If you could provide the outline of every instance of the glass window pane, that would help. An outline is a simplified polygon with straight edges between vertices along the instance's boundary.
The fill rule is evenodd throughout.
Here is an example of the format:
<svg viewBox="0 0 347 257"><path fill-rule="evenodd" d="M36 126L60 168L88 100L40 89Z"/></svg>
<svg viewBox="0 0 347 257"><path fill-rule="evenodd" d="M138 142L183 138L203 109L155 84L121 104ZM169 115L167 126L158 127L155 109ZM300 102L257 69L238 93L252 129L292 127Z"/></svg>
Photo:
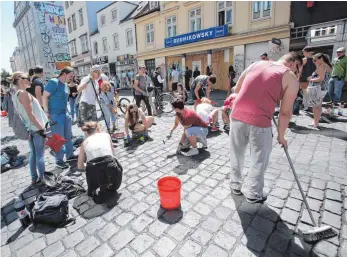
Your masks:
<svg viewBox="0 0 347 257"><path fill-rule="evenodd" d="M190 24L191 32L193 32L195 31L195 20L191 20L191 26Z"/></svg>
<svg viewBox="0 0 347 257"><path fill-rule="evenodd" d="M232 10L227 10L226 13L226 23L228 24L232 23Z"/></svg>
<svg viewBox="0 0 347 257"><path fill-rule="evenodd" d="M195 11L191 11L190 14L190 16L191 18L195 16Z"/></svg>
<svg viewBox="0 0 347 257"><path fill-rule="evenodd" d="M198 16L201 15L201 9L197 9L196 12L197 17Z"/></svg>
<svg viewBox="0 0 347 257"><path fill-rule="evenodd" d="M173 36L176 36L176 26L173 26Z"/></svg>
<svg viewBox="0 0 347 257"><path fill-rule="evenodd" d="M201 30L201 18L197 18L197 22L196 20L197 24L197 31L200 30Z"/></svg>
<svg viewBox="0 0 347 257"><path fill-rule="evenodd" d="M268 10L264 10L263 13L263 17L269 17L271 13L269 8Z"/></svg>
<svg viewBox="0 0 347 257"><path fill-rule="evenodd" d="M175 15L172 19L172 23L175 24L176 22L176 17Z"/></svg>
<svg viewBox="0 0 347 257"><path fill-rule="evenodd" d="M170 25L171 23L171 18L167 19L167 24Z"/></svg>
<svg viewBox="0 0 347 257"><path fill-rule="evenodd" d="M154 40L154 31L152 31L151 34L151 42L155 41Z"/></svg>
<svg viewBox="0 0 347 257"><path fill-rule="evenodd" d="M153 24L151 24L150 27L151 31L153 28Z"/></svg>
<svg viewBox="0 0 347 257"><path fill-rule="evenodd" d="M171 26L169 26L168 29L168 37L171 37L172 35Z"/></svg>
<svg viewBox="0 0 347 257"><path fill-rule="evenodd" d="M226 1L226 7L231 7L232 5L232 1Z"/></svg>
<svg viewBox="0 0 347 257"><path fill-rule="evenodd" d="M225 5L225 2L223 1L219 1L218 4L218 8L219 10L223 10Z"/></svg>

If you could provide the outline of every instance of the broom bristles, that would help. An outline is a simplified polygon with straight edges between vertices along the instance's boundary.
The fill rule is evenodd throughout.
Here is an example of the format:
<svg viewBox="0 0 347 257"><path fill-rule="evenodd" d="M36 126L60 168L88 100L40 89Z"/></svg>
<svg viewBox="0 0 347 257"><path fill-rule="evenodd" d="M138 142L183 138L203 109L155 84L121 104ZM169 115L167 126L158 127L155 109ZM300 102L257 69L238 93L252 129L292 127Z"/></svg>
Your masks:
<svg viewBox="0 0 347 257"><path fill-rule="evenodd" d="M323 239L327 239L332 237L337 236L337 232L334 230L329 226L323 226L321 227L316 227L312 229L305 231L302 232L303 238L306 243L313 243Z"/></svg>

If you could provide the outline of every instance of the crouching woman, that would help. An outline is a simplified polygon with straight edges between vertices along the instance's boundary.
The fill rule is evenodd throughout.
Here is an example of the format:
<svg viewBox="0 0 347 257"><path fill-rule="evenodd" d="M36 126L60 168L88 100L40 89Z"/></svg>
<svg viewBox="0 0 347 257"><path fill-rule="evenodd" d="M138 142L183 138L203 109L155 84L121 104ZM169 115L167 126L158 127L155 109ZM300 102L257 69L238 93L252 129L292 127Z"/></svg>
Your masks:
<svg viewBox="0 0 347 257"><path fill-rule="evenodd" d="M116 154L112 144L112 139L108 133L104 133L96 122L86 122L82 127L82 129L85 133L85 139L80 148L80 152L78 160L78 170L86 170L86 177L88 188L88 195L92 197L96 203L101 203L106 198L109 191L117 191L121 185L123 170L121 166L114 156Z"/></svg>

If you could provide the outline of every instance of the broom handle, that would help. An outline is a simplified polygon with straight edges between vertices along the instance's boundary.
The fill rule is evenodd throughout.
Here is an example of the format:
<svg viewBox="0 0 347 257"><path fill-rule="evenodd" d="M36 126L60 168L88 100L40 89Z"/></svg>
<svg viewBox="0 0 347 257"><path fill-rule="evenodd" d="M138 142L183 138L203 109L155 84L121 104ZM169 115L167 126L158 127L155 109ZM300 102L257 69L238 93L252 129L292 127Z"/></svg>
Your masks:
<svg viewBox="0 0 347 257"><path fill-rule="evenodd" d="M287 158L290 165L291 169L293 173L298 186L299 190L301 194L307 210L311 219L313 226L316 227L317 225L314 219L311 211L307 201L305 195L301 186L301 184L298 177L291 159L288 152L287 148L283 147ZM275 119L275 117L272 118L278 133L278 127L277 123Z"/></svg>

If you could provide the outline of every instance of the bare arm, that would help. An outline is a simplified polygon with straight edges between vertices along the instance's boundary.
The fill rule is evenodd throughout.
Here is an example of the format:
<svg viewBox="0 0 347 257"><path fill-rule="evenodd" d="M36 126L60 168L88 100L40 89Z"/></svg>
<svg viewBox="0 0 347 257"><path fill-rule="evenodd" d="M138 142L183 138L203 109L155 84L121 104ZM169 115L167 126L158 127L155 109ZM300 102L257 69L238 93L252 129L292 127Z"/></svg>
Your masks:
<svg viewBox="0 0 347 257"><path fill-rule="evenodd" d="M142 90L138 87L139 81L135 79L134 84L133 86L135 90L141 93L143 93L143 90Z"/></svg>
<svg viewBox="0 0 347 257"><path fill-rule="evenodd" d="M242 86L244 80L247 74L247 69L243 71L237 82L235 87L235 91L233 91L237 94L238 94Z"/></svg>
<svg viewBox="0 0 347 257"><path fill-rule="evenodd" d="M179 118L176 116L174 125L172 129L171 128L171 132L172 132L176 129L179 124Z"/></svg>
<svg viewBox="0 0 347 257"><path fill-rule="evenodd" d="M325 70L323 66L319 67L316 71L316 72L318 75L318 77L317 78L313 78L309 79L309 81L314 82L320 82L324 80L325 76Z"/></svg>
<svg viewBox="0 0 347 257"><path fill-rule="evenodd" d="M86 155L84 149L84 145L83 142L80 148L79 157L78 155L78 160L77 165L78 163L78 169L85 169L85 163Z"/></svg>
<svg viewBox="0 0 347 257"><path fill-rule="evenodd" d="M195 88L194 93L195 94L197 99L201 99L200 98L198 93L200 88L201 88L201 84L199 83L198 83Z"/></svg>
<svg viewBox="0 0 347 257"><path fill-rule="evenodd" d="M142 124L146 127L147 123L146 125L147 121L144 113L142 110L138 109L139 115L140 115L142 120Z"/></svg>
<svg viewBox="0 0 347 257"><path fill-rule="evenodd" d="M41 95L42 89L40 86L36 86L35 89L35 95L37 99L38 100L41 107L43 106L42 97L42 93Z"/></svg>
<svg viewBox="0 0 347 257"><path fill-rule="evenodd" d="M44 91L42 98L43 106L45 113L48 113L48 106L50 93L46 91Z"/></svg>
<svg viewBox="0 0 347 257"><path fill-rule="evenodd" d="M40 124L37 119L33 112L32 103L32 96L28 95L30 94L26 92L21 92L19 95L19 100L23 106L32 124L33 123L38 129L39 130L43 130L45 125L46 124Z"/></svg>
<svg viewBox="0 0 347 257"><path fill-rule="evenodd" d="M126 135L129 136L129 129L128 125L129 127L128 116L126 115L124 116L125 120L124 127Z"/></svg>

